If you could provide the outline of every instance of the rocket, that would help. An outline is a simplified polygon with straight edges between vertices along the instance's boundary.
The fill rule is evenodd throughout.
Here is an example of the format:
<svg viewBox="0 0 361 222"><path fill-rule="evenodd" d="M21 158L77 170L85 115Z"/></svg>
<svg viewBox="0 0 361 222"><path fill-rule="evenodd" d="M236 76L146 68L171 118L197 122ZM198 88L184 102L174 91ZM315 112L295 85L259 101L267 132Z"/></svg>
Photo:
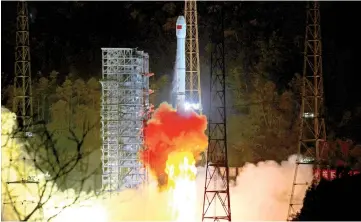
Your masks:
<svg viewBox="0 0 361 222"><path fill-rule="evenodd" d="M186 21L184 17L185 16L179 16L176 23L177 48L176 55L175 79L175 88L174 88L176 96L175 101L176 99L176 104L177 110L184 110L185 108L185 81L186 69L185 52L186 30Z"/></svg>

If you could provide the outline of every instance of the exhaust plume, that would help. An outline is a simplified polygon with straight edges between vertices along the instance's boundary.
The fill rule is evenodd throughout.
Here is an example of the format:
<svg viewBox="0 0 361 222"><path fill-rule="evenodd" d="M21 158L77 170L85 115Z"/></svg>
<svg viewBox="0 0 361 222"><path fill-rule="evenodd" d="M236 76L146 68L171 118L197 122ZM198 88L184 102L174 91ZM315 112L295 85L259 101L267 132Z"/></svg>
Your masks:
<svg viewBox="0 0 361 222"><path fill-rule="evenodd" d="M165 176L166 163L169 155L173 152L190 152L196 159L200 157L200 153L206 149L208 143L208 139L204 132L207 127L207 121L205 116L196 113L192 111L185 113L178 112L166 103L162 103L155 112L151 120L149 120L147 125L144 130L145 136L145 143L146 149L140 153L140 160L149 167L154 176L158 179Z"/></svg>
<svg viewBox="0 0 361 222"><path fill-rule="evenodd" d="M178 115L170 106L164 104L156 111L154 120L149 124L148 135L153 140L148 140L148 151L141 154L143 162L149 154L150 165L155 175L150 183L136 190L127 190L113 194L104 194L96 195L81 193L83 200L61 211L61 207L73 200L71 195L77 195L72 190L58 191L44 206L44 221L58 213L53 221L59 222L64 221L75 221L79 222L98 221L102 222L119 221L168 221L172 219L172 214L168 210L169 203L172 199L166 191L159 191L156 177L166 169L167 156L176 150L173 149L178 143L180 147L188 147L193 144L202 144L202 146L184 150L198 154L207 144L204 136L199 136L204 131L206 122L204 117L191 116L186 118ZM256 164L247 164L243 167L234 184L230 186L232 218L233 221L266 220L286 220L288 207L295 167L295 156L291 156L288 160L279 164L273 161L260 162ZM10 139L8 135L15 129L16 123L15 115L2 107L2 183L3 189L2 198L3 202L6 198L4 191L7 180L12 179L5 175L10 158L8 150L19 154L24 153L19 142L15 140L12 146L3 143ZM198 166L195 180L196 188L196 201L191 204L196 206L194 221L201 221L204 188L205 168ZM13 187L15 194L20 194L26 199L38 198L36 192L30 192L24 187L18 185ZM299 172L300 180L311 182L312 178L312 167L302 165ZM16 220L11 205L3 205L3 211L2 220ZM306 187L295 191L296 196L301 202L304 197ZM197 143L193 141L194 135L200 138ZM165 127L160 124L165 122L170 123ZM19 172L14 168L12 173ZM163 169L158 163L164 164ZM184 133L190 129L191 133ZM28 168L34 167L29 164ZM183 137L188 139L181 139Z"/></svg>

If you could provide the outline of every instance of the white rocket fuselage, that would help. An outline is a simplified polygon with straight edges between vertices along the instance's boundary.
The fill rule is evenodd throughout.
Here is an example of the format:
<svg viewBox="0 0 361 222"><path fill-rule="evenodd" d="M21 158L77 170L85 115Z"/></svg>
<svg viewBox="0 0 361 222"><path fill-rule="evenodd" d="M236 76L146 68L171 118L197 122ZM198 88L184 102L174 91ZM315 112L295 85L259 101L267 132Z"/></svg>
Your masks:
<svg viewBox="0 0 361 222"><path fill-rule="evenodd" d="M186 30L186 22L184 16L179 16L176 23L177 48L176 61L176 68L175 72L176 82L176 103L177 109L184 109L185 103L185 81L186 69L185 52Z"/></svg>

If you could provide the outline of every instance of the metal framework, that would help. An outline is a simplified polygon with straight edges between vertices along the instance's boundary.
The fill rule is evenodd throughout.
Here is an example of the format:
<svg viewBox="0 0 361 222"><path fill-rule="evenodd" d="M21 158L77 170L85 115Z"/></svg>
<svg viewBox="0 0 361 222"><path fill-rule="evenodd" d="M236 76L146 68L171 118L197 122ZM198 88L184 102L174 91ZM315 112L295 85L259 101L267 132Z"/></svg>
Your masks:
<svg viewBox="0 0 361 222"><path fill-rule="evenodd" d="M185 3L184 13L186 21L187 26L186 31L186 91L185 89L186 102L192 104L199 104L199 110L195 110L202 114L201 89L200 70L199 51L198 32L197 9L197 5L196 0L186 0Z"/></svg>
<svg viewBox="0 0 361 222"><path fill-rule="evenodd" d="M32 94L31 71L31 62L30 51L29 32L28 9L27 2L23 1L19 1L17 4L17 12L16 25L17 29L16 34L15 60L14 71L14 86L13 111L15 113L18 124L18 131L11 135L13 138L13 142L19 139L30 138L33 136L33 111ZM20 165L25 167L21 169L22 173L17 178L7 182L7 190L16 190L15 186L25 186L30 187L35 186L37 187L39 183L36 177L34 177L34 172L30 172L26 165L32 164L35 160L24 153L17 155L10 150L10 158L9 165L4 167L16 168ZM32 200L22 199L22 197L18 196L10 198L5 193L3 205L8 204L17 211L20 220L28 220L29 213L36 208L38 203ZM31 218L36 221L42 220L42 210L40 208L38 218ZM8 169L8 178L14 178ZM12 191L9 196L13 196Z"/></svg>
<svg viewBox="0 0 361 222"><path fill-rule="evenodd" d="M19 1L17 7L17 16L16 23L17 27L16 36L15 61L15 65L14 69L15 73L14 80L14 89L13 112L16 113L18 122L23 132L30 132L30 128L32 127L33 117L32 91L31 84L31 68L30 57L29 34L29 30L28 11L27 2L23 1Z"/></svg>
<svg viewBox="0 0 361 222"><path fill-rule="evenodd" d="M146 180L146 171L144 167L138 160L138 151L143 148L143 133L144 119L149 117L149 112L144 112L150 108L149 99L149 57L147 53L129 48L102 48L102 83L101 119L102 124L101 131L103 140L102 149L102 164L103 169L102 182L103 189L107 191L118 191L125 188L136 188Z"/></svg>
<svg viewBox="0 0 361 222"><path fill-rule="evenodd" d="M307 2L307 18L305 40L304 65L302 91L302 102L300 116L301 125L299 142L298 147L298 155L292 187L288 213L288 220L291 220L293 215L299 210L302 205L302 200L296 200L295 195L297 187L301 188L303 185L303 188L309 184L299 180L298 173L301 164L313 164L315 168L319 168L323 161L321 158L322 150L321 144L326 140L326 134L323 109L323 101L324 97L323 86L322 57L322 49L321 36L320 19L319 2L315 1Z"/></svg>
<svg viewBox="0 0 361 222"><path fill-rule="evenodd" d="M206 171L205 186L203 206L202 221L231 221L230 195L229 190L229 171L227 153L226 111L225 84L225 58L224 45L223 6L213 8L216 19L212 25L212 34L211 38L213 45L211 55L211 80L210 93L211 97L210 106L209 122L208 126L209 134L209 143L207 151L207 158Z"/></svg>

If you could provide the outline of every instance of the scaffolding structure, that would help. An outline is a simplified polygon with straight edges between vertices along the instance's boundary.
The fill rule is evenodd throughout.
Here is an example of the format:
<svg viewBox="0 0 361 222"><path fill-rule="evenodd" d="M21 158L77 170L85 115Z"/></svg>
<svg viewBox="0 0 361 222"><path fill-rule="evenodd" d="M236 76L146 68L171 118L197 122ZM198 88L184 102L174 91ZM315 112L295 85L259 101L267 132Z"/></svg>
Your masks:
<svg viewBox="0 0 361 222"><path fill-rule="evenodd" d="M186 79L185 100L194 110L200 114L202 114L201 89L200 70L199 50L198 31L198 23L197 8L197 4L196 0L185 0L184 16L185 16L187 28L186 29Z"/></svg>
<svg viewBox="0 0 361 222"><path fill-rule="evenodd" d="M298 152L294 176L291 193L287 220L292 220L292 218L300 209L302 205L302 200L298 200L295 198L296 188L304 188L310 185L306 182L301 180L299 175L300 165L312 165L318 169L326 162L322 158L322 153L323 145L326 140L326 131L325 127L323 103L324 98L323 83L322 56L322 47L321 36L320 17L319 2L316 1L307 2L307 20L305 37L303 74L302 95L302 103L300 113L300 119L301 123L300 136L298 147ZM317 183L316 177L313 182Z"/></svg>
<svg viewBox="0 0 361 222"><path fill-rule="evenodd" d="M147 180L147 173L143 164L139 162L138 155L139 150L143 149L144 139L143 128L146 121L149 117L149 112L151 109L149 102L149 95L151 91L149 88L149 78L152 74L149 73L149 57L147 53L129 48L102 48L102 78L101 82L102 88L101 113L102 155L102 185L103 189L110 192L117 191L127 188L135 188Z"/></svg>

